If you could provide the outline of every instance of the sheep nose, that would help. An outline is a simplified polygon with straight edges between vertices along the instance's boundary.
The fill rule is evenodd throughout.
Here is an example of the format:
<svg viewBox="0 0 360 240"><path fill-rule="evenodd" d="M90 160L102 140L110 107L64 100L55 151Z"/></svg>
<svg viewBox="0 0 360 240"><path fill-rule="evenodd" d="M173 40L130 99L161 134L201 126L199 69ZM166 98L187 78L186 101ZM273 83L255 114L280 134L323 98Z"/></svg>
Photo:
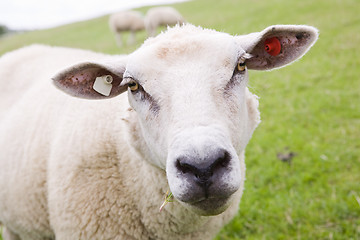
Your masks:
<svg viewBox="0 0 360 240"><path fill-rule="evenodd" d="M207 192L208 188L212 185L214 180L217 176L221 176L226 169L229 164L231 158L229 152L223 149L219 149L209 156L203 159L195 159L190 156L181 157L177 158L176 167L178 171L185 175L185 177L194 182L204 189L207 198Z"/></svg>

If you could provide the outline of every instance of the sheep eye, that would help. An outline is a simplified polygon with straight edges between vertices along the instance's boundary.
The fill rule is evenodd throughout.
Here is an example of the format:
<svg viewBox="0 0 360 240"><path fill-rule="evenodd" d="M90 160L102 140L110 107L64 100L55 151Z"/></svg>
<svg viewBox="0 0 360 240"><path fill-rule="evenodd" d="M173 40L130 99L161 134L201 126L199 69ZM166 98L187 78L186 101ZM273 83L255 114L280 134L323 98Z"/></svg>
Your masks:
<svg viewBox="0 0 360 240"><path fill-rule="evenodd" d="M137 91L139 88L139 84L135 81L130 81L128 84L129 89L133 92Z"/></svg>
<svg viewBox="0 0 360 240"><path fill-rule="evenodd" d="M237 70L241 72L244 71L245 71L246 67L246 63L244 62L238 62L237 66Z"/></svg>

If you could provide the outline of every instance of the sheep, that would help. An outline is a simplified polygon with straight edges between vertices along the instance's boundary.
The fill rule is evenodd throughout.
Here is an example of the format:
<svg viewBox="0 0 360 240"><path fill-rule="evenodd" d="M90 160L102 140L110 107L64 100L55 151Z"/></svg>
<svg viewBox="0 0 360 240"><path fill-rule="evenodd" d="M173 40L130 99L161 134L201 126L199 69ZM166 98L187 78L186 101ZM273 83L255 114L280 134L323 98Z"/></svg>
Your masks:
<svg viewBox="0 0 360 240"><path fill-rule="evenodd" d="M172 7L155 7L150 9L149 9L146 14L144 22L145 22L145 26L146 30L148 33L149 37L152 37L156 35L157 28L160 26L170 26L178 24L182 24L185 22L183 17L182 16L177 10Z"/></svg>
<svg viewBox="0 0 360 240"><path fill-rule="evenodd" d="M135 44L136 40L135 36L137 31L141 31L145 29L144 21L143 17L141 13L136 11L124 11L112 14L109 18L109 26L112 31L115 35L116 41L119 47L123 46L121 33L124 32L129 31L130 35L128 40L128 44L131 45Z"/></svg>
<svg viewBox="0 0 360 240"><path fill-rule="evenodd" d="M33 45L3 55L0 61L1 90L6 87L1 96L1 102L7 103L1 106L0 133L0 221L4 226L6 233L5 239L183 239L212 239L220 229L237 214L244 186L245 173L244 150L260 120L257 96L251 93L247 87L249 69L266 70L282 67L302 57L317 40L318 32L311 26L283 25L271 26L260 32L236 36L187 24L171 28L156 37L146 40L140 48L128 55L109 55L68 48ZM159 212L159 208L168 190L175 198Z"/></svg>

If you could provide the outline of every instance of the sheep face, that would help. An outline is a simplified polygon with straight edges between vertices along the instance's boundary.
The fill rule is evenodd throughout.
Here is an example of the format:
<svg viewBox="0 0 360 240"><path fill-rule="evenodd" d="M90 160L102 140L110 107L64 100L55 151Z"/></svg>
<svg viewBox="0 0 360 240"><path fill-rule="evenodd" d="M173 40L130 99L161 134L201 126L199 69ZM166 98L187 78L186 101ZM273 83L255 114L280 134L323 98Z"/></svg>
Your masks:
<svg viewBox="0 0 360 240"><path fill-rule="evenodd" d="M180 36L165 35L149 41L140 49L129 57L124 76L123 83L130 85L128 90L129 102L138 115L141 131L152 157L148 159L154 164L166 170L169 186L176 199L195 209L201 214L216 214L223 211L226 207L230 196L239 189L243 177L241 173L238 153L243 151L255 127L258 116L249 115L247 103L247 93L246 88L248 77L245 61L248 56L232 37L226 34L211 32L200 34L185 33Z"/></svg>
<svg viewBox="0 0 360 240"><path fill-rule="evenodd" d="M129 102L136 114L137 136L141 141L133 142L133 147L149 162L166 171L169 187L176 199L186 207L201 215L215 215L223 212L242 190L245 169L242 157L246 145L259 121L259 116L257 98L247 90L248 74L247 69L269 69L283 66L302 56L318 38L316 29L304 26L276 26L270 27L261 32L236 37L210 30L206 30L189 25L171 29L155 38L147 40L140 49L129 55L126 61L109 64L84 64L61 73L54 78L56 86L73 95L79 97L96 98L100 97L90 87L97 75L110 74L115 82L109 96L115 95L127 89ZM89 84L79 84L76 74L86 71ZM275 47L269 44L269 39L276 39ZM82 88L91 89L84 92Z"/></svg>

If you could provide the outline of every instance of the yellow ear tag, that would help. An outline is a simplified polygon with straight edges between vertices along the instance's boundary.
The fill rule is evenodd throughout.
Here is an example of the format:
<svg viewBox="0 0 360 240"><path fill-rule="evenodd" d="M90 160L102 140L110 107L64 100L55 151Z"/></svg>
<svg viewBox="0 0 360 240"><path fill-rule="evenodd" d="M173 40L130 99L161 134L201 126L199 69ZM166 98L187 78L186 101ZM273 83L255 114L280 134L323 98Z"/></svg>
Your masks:
<svg viewBox="0 0 360 240"><path fill-rule="evenodd" d="M107 96L109 96L112 88L112 84L113 79L111 75L106 75L98 77L97 77L93 85L93 88L94 90L102 95Z"/></svg>

